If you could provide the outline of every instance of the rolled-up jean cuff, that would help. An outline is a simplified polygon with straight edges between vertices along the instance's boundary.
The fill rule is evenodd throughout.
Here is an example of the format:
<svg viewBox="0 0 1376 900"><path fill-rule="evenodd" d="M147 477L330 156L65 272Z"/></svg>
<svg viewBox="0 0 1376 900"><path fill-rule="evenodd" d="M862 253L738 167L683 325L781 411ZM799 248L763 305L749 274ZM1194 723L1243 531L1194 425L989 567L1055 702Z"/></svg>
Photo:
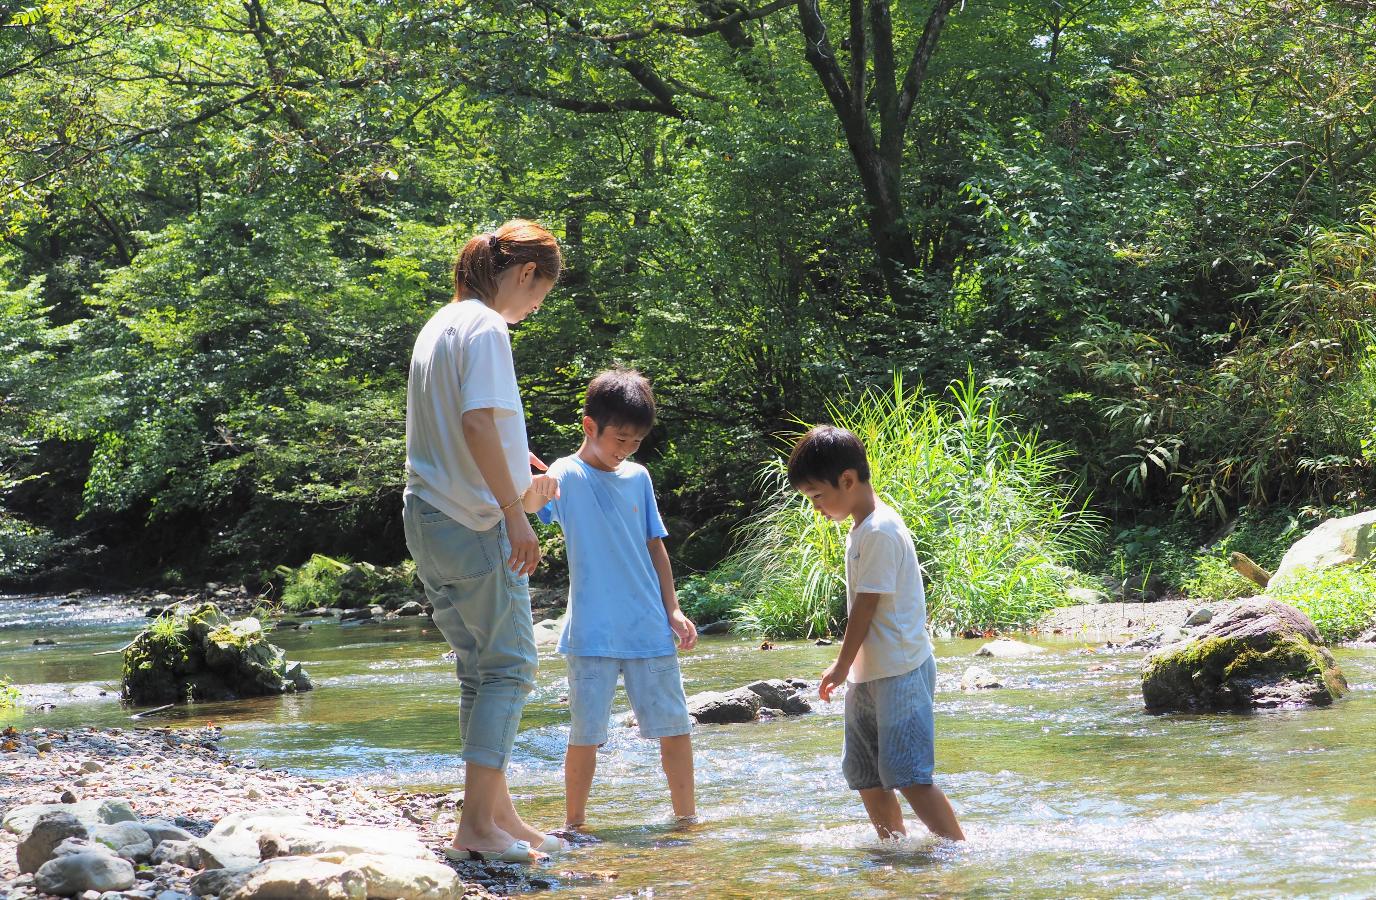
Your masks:
<svg viewBox="0 0 1376 900"><path fill-rule="evenodd" d="M503 771L507 770L512 754L475 746L470 744L464 746L461 752L462 759L467 763Z"/></svg>

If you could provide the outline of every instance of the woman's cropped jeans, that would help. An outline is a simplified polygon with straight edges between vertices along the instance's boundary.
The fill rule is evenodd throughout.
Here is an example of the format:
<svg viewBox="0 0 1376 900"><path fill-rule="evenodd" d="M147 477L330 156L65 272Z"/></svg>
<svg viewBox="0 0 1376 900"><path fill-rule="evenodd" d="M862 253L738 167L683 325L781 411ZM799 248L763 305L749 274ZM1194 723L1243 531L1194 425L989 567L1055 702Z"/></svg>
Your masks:
<svg viewBox="0 0 1376 900"><path fill-rule="evenodd" d="M524 703L534 685L537 663L527 577L514 575L506 564L511 552L504 521L482 533L463 526L418 496L405 495L403 517L406 541L433 610L432 619L454 651L461 692L459 724L465 762L505 771L509 763Z"/></svg>

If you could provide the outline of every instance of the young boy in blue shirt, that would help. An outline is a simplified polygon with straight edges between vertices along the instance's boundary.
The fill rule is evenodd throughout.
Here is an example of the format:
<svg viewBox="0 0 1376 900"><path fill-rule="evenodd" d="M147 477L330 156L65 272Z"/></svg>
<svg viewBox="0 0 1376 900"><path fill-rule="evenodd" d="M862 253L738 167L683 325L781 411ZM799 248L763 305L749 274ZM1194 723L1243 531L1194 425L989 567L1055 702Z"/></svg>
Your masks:
<svg viewBox="0 0 1376 900"><path fill-rule="evenodd" d="M582 423L584 438L578 453L557 460L546 473L557 485L556 495L537 512L542 523L560 522L565 535L570 573L569 615L557 649L567 660L571 725L565 762L566 828L584 827L598 746L605 743L617 678L621 676L642 737L658 740L675 816L690 819L695 813L691 726L675 646L687 651L697 643L696 627L679 609L670 562L662 539L668 535L657 509L651 479L644 467L629 460L654 424L655 406L649 382L636 371L615 370L598 374L588 386Z"/></svg>
<svg viewBox="0 0 1376 900"><path fill-rule="evenodd" d="M845 547L848 621L837 658L821 677L818 694L826 702L840 684L847 681L842 769L849 787L858 791L877 834L882 840L907 834L895 789L905 797L930 832L954 841L965 837L946 795L933 784L935 663L926 624L925 595L913 540L901 516L879 499L870 482L870 470L863 444L848 430L826 425L813 428L798 441L789 457L787 473L791 485L810 500L816 509L832 521L852 520Z"/></svg>

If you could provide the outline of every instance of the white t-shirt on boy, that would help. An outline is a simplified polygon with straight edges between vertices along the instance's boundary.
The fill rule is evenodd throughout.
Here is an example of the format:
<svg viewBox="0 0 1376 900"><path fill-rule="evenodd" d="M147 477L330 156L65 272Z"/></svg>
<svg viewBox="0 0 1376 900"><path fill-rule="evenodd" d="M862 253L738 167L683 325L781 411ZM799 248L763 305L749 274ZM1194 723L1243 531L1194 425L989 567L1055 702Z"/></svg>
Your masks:
<svg viewBox="0 0 1376 900"><path fill-rule="evenodd" d="M904 674L924 663L933 650L926 626L925 594L912 536L900 515L881 500L870 515L851 529L847 536L845 547L848 613L858 593L875 593L881 596L868 632L849 672L848 681L858 683Z"/></svg>

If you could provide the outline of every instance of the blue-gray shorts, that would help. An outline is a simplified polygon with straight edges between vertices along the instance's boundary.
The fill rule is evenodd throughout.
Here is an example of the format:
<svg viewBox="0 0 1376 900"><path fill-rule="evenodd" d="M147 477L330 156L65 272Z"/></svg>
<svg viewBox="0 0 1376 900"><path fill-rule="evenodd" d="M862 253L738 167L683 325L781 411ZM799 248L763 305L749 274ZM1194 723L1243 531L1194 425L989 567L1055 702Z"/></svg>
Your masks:
<svg viewBox="0 0 1376 900"><path fill-rule="evenodd" d="M642 737L653 739L690 733L692 725L688 712L677 654L649 658L627 659L592 656L567 656L571 725L568 743L576 746L599 745L608 740L608 725L619 673L623 676L625 689Z"/></svg>
<svg viewBox="0 0 1376 900"><path fill-rule="evenodd" d="M853 791L877 788L893 789L922 784L932 784L934 764L934 726L933 703L936 670L934 660L930 655L924 663L904 674L848 685L845 700L845 724L842 769L848 785Z"/></svg>

